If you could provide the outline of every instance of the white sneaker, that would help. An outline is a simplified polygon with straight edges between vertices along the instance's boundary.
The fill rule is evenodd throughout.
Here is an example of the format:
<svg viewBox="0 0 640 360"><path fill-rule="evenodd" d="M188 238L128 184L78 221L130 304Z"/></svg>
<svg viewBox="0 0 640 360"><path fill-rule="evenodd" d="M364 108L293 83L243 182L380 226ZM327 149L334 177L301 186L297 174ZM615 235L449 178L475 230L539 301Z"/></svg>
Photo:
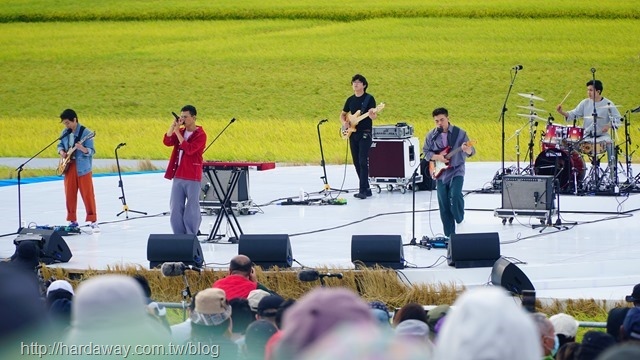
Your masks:
<svg viewBox="0 0 640 360"><path fill-rule="evenodd" d="M93 222L89 224L89 226L92 230L93 233L99 233L100 231L100 229L97 222Z"/></svg>

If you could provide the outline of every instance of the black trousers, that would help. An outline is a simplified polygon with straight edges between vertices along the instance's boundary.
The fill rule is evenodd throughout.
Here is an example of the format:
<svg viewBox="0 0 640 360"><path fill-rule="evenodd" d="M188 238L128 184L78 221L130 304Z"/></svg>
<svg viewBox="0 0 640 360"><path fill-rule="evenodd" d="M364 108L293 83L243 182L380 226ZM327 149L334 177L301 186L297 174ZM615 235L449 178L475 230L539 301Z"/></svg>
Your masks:
<svg viewBox="0 0 640 360"><path fill-rule="evenodd" d="M352 133L349 139L353 163L359 178L359 192L364 193L370 189L368 178L368 163L369 153L372 143L372 136L371 132L366 132L358 131L353 133Z"/></svg>

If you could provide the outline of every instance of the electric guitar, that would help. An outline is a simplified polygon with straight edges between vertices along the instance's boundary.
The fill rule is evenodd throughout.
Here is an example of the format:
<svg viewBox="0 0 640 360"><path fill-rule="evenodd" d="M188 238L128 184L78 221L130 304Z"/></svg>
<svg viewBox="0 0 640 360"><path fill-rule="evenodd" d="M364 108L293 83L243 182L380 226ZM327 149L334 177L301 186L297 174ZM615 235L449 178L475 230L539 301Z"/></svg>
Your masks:
<svg viewBox="0 0 640 360"><path fill-rule="evenodd" d="M71 148L67 153L66 157L60 159L59 164L57 168L56 173L58 176L62 176L67 171L72 158L73 153L77 150L77 144L82 144L87 140L95 137L96 133L94 132L86 135Z"/></svg>
<svg viewBox="0 0 640 360"><path fill-rule="evenodd" d="M353 114L347 114L348 122L342 125L341 130L341 137L345 140L347 140L353 132L356 132L356 127L359 122L364 119L368 117L368 112L361 114L361 110L359 110ZM385 103L380 103L374 110L375 113L382 111L385 107Z"/></svg>
<svg viewBox="0 0 640 360"><path fill-rule="evenodd" d="M438 155L444 155L447 161L443 162L432 160L429 163L429 173L434 180L438 179L445 171L451 167L449 160L452 157L457 153L462 150L462 147L459 147L451 151L451 147L447 146L447 147L438 153ZM471 140L464 143L463 145L472 146L477 142L475 140Z"/></svg>

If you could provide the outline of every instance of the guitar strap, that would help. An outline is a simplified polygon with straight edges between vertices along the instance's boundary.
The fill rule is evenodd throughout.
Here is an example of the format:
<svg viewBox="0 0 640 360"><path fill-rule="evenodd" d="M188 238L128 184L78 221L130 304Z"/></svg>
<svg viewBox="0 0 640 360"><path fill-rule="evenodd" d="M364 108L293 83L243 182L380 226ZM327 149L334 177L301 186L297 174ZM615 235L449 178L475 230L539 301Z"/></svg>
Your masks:
<svg viewBox="0 0 640 360"><path fill-rule="evenodd" d="M80 128L78 136L76 137L73 145L77 144L82 138L85 128L85 127L81 125Z"/></svg>
<svg viewBox="0 0 640 360"><path fill-rule="evenodd" d="M367 93L363 101L361 110L361 114L363 114L368 111L368 105L370 101L371 97L371 95Z"/></svg>
<svg viewBox="0 0 640 360"><path fill-rule="evenodd" d="M449 134L448 142L450 147L453 148L454 148L456 142L460 132L460 128L459 128L456 126L452 126L452 128Z"/></svg>

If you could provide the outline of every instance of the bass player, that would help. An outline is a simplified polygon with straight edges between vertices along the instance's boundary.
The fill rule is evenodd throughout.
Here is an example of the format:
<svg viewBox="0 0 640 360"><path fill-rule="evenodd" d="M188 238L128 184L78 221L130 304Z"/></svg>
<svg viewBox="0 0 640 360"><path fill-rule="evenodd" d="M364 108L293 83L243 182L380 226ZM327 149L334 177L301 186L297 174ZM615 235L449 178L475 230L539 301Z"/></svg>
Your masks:
<svg viewBox="0 0 640 360"><path fill-rule="evenodd" d="M86 220L94 233L100 231L97 222L96 204L92 176L92 158L95 153L94 142L91 131L83 126L79 124L76 112L71 109L65 109L60 116L61 122L65 128L61 134L60 140L57 146L58 153L61 158L61 162L68 160L68 167L61 172L64 174L64 187L65 191L67 215L66 219L69 223L69 227L78 227L76 209L77 211L77 195L79 191L86 209Z"/></svg>
<svg viewBox="0 0 640 360"><path fill-rule="evenodd" d="M464 219L464 201L462 190L465 172L465 164L466 158L475 154L475 148L468 145L469 139L466 132L462 129L450 123L447 108L435 108L432 113L436 127L426 134L423 149L424 157L426 161L446 163L448 167L436 175L437 179L437 192L440 215L443 226L444 236L449 237L455 233L456 223L460 224ZM444 158L447 153L456 151L454 155L449 158Z"/></svg>

